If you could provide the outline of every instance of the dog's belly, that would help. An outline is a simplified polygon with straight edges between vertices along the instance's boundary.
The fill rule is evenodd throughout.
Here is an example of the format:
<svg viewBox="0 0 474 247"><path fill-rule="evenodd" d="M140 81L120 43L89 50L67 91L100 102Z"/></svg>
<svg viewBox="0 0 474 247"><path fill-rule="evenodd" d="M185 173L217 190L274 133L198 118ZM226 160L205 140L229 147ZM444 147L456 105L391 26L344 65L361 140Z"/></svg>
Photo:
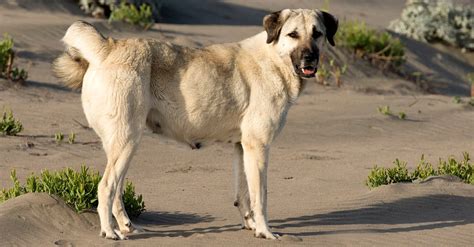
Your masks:
<svg viewBox="0 0 474 247"><path fill-rule="evenodd" d="M152 109L148 115L147 120L148 127L155 133L171 138L188 145L193 149L198 149L210 143L219 142L233 143L241 141L241 132L238 124L239 120L231 116L202 116L197 118L189 117L181 117L184 115L178 114L164 114L156 109Z"/></svg>

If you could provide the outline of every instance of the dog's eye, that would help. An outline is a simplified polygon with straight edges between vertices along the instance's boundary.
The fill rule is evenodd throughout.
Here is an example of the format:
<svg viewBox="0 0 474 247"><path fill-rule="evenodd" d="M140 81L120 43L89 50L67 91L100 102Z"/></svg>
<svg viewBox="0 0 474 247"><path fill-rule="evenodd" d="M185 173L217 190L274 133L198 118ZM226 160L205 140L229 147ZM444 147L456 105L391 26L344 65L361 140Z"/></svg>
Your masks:
<svg viewBox="0 0 474 247"><path fill-rule="evenodd" d="M316 39L320 37L321 35L322 37L322 33L319 31L313 30L313 34L312 35L313 39Z"/></svg>
<svg viewBox="0 0 474 247"><path fill-rule="evenodd" d="M295 31L294 31L290 33L289 32L288 36L295 39L299 37L298 33Z"/></svg>

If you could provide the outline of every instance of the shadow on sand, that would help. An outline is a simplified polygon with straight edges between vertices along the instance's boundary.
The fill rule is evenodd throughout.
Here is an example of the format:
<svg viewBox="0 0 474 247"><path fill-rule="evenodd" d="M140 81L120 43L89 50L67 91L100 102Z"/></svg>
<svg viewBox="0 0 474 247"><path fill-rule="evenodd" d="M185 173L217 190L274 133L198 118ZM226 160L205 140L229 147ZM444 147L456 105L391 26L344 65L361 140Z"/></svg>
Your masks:
<svg viewBox="0 0 474 247"><path fill-rule="evenodd" d="M466 78L466 75L474 70L473 66L451 54L450 55L449 48L443 49L438 49L431 45L392 32L390 33L400 39L406 47L408 58L404 68L407 73L421 72L427 84L429 92L434 93L452 96L456 95L465 96L470 96L470 87Z"/></svg>
<svg viewBox="0 0 474 247"><path fill-rule="evenodd" d="M292 232L288 234L302 237L323 235L353 233L395 233L427 230L458 226L474 223L474 214L471 209L474 204L474 197L468 197L449 195L430 195L418 197L407 198L387 203L380 203L357 209L344 210L321 214L313 214L270 221L270 226L277 234L286 235L285 231ZM171 226L211 222L215 219L209 215L200 216L195 214L146 212L135 221L146 229L145 232L131 235L129 239L140 239L158 237L186 237L196 234L231 232L241 231L240 223L221 225L213 224L207 226L181 230L166 229ZM337 230L324 230L324 226L342 226ZM315 228L322 229L314 232Z"/></svg>
<svg viewBox="0 0 474 247"><path fill-rule="evenodd" d="M59 12L64 12L75 15L86 16L80 8L76 1L72 0L37 0L33 1L29 0L16 0L14 1L0 1L0 6L11 7L18 7L30 11L36 11Z"/></svg>
<svg viewBox="0 0 474 247"><path fill-rule="evenodd" d="M221 0L202 0L204 1L186 0L177 1L171 0L163 0L160 11L160 17L158 22L163 23L178 24L201 25L242 25L246 26L251 25L258 26L262 25L263 17L269 12L267 11L225 2Z"/></svg>
<svg viewBox="0 0 474 247"><path fill-rule="evenodd" d="M381 203L372 205L364 208L338 211L331 212L326 214L315 214L270 221L270 227L280 230L296 228L301 229L301 233L292 233L293 235L302 236L311 236L331 234L352 233L393 233L426 230L442 228L470 224L474 223L474 214L472 208L474 204L474 197L467 197L448 195L431 195L419 197L407 198L388 203ZM311 229L335 225L361 225L355 229L350 229L310 231L305 231L305 229Z"/></svg>
<svg viewBox="0 0 474 247"><path fill-rule="evenodd" d="M144 212L138 219L134 220L140 226L144 227L145 231L141 233L134 234L128 237L131 239L143 239L157 237L187 237L194 234L215 233L230 231L237 231L241 229L239 224L232 224L220 226L213 226L199 227L185 230L167 229L169 227L179 225L185 225L210 222L214 221L214 217L207 215L201 216L196 214L192 214L179 212Z"/></svg>

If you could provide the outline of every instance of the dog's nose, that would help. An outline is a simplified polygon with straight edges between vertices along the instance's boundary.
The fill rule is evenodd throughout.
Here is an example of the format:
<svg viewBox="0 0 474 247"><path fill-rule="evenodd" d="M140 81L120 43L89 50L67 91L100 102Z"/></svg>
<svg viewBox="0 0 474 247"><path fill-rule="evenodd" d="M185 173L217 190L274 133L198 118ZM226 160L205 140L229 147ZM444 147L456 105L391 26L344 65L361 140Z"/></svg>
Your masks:
<svg viewBox="0 0 474 247"><path fill-rule="evenodd" d="M310 52L306 52L308 53L303 53L303 57L302 55L304 61L311 62L312 62L318 59L318 55L317 57L316 53Z"/></svg>

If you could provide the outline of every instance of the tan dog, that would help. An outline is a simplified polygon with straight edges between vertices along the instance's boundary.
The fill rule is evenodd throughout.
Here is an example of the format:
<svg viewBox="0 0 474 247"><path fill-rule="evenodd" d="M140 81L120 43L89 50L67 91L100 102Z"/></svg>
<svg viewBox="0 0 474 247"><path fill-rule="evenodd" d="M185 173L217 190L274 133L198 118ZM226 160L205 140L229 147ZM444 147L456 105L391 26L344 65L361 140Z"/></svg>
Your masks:
<svg viewBox="0 0 474 247"><path fill-rule="evenodd" d="M108 161L98 192L101 235L111 239L125 239L124 233L129 233L136 229L125 212L122 200L123 183L131 159L140 141L142 133L147 126L154 131L188 144L193 148L199 148L206 143L216 141L234 142L235 156L234 168L236 186L235 205L240 211L244 228L254 230L257 237L272 239L278 237L270 231L267 221L267 177L268 155L270 145L284 125L288 109L298 97L304 85L304 78L315 77L320 52L326 38L331 45L339 23L335 17L323 11L302 9L286 9L266 16L263 20L265 31L237 43L219 44L200 49L188 48L154 40L132 39L122 40L106 39L90 24L79 21L70 26L63 39L68 50L54 62L55 74L71 88L82 88L82 103L87 120L101 139ZM120 230L114 229L113 216L116 220Z"/></svg>

